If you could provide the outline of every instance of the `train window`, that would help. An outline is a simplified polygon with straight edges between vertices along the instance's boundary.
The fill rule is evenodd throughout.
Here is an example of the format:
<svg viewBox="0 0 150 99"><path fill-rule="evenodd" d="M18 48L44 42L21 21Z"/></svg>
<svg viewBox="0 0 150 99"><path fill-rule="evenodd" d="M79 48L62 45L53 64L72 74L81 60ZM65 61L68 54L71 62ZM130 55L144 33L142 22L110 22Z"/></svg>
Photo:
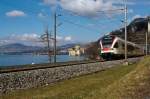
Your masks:
<svg viewBox="0 0 150 99"><path fill-rule="evenodd" d="M114 48L118 48L119 46L118 42L116 42L114 46Z"/></svg>
<svg viewBox="0 0 150 99"><path fill-rule="evenodd" d="M125 44L123 42L122 44L122 48L124 49L125 48Z"/></svg>
<svg viewBox="0 0 150 99"><path fill-rule="evenodd" d="M128 45L128 50L134 50L134 47L132 45Z"/></svg>
<svg viewBox="0 0 150 99"><path fill-rule="evenodd" d="M113 41L114 37L110 36L106 36L102 38L102 44L105 45L111 45Z"/></svg>

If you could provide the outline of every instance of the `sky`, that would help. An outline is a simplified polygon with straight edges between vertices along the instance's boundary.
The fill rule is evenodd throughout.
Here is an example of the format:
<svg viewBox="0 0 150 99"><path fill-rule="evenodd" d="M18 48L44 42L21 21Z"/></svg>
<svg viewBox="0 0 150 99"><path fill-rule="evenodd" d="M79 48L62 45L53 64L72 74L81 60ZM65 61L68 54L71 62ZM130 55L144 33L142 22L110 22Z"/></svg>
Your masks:
<svg viewBox="0 0 150 99"><path fill-rule="evenodd" d="M10 43L21 43L29 45L41 45L43 44L40 39L40 35L44 34L45 28L47 25L53 36L54 26L54 12L58 13L57 14L57 41L58 45L62 45L70 43L86 43L98 40L100 37L124 26L122 22L121 22L124 18L124 14L122 10L119 10L124 8L124 0L0 0L0 45L2 45ZM140 17L147 17L150 13L150 0L127 0L128 14L128 23L129 23L134 19Z"/></svg>

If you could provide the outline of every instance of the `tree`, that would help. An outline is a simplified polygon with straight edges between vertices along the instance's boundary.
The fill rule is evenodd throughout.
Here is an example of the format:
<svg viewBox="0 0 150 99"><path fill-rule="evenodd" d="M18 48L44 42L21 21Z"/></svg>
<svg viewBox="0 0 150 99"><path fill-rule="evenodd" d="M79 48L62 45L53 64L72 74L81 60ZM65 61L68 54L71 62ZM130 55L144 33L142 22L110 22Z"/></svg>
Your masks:
<svg viewBox="0 0 150 99"><path fill-rule="evenodd" d="M91 44L87 45L87 50L86 48L85 52L89 59L97 59L98 56L99 58L99 48L100 50L99 39L98 41L90 43Z"/></svg>

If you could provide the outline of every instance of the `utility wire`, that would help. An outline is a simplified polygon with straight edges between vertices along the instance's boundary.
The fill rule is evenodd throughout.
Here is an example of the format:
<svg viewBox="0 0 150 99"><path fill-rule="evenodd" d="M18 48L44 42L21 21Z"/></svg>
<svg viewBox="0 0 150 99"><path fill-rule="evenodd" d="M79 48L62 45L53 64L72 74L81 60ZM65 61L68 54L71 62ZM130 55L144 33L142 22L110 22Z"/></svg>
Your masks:
<svg viewBox="0 0 150 99"><path fill-rule="evenodd" d="M92 28L92 32L94 28L94 31L98 29L104 29L108 28L108 26L105 21L105 23L101 23L95 22L97 23L91 23L93 24L92 27L88 26L86 26L82 25L82 28L83 26L86 30L88 27L88 31L90 29L91 30ZM112 20L108 20L108 22L114 23L114 21L121 21L117 19L118 20L114 19ZM81 29L81 24L77 23L75 23L71 21L71 24L75 24L79 26L80 26ZM69 17L63 16L64 17L68 18ZM69 20L64 20L67 21ZM69 22L70 24L70 21Z"/></svg>
<svg viewBox="0 0 150 99"><path fill-rule="evenodd" d="M117 18L118 19L111 18L106 15L105 14L105 19L103 19L101 18L103 22L106 21L110 22L119 21L121 21L121 18L120 20ZM64 13L60 13L65 17L67 13L69 15L71 16L75 16L75 14L71 12L60 11ZM89 20L93 20L93 18L85 16L77 16L80 17L85 18ZM105 25L107 24L99 23L97 24ZM66 14L64 14L65 12ZM98 18L97 17L97 19L98 19ZM99 21L98 20L98 22L99 22Z"/></svg>
<svg viewBox="0 0 150 99"><path fill-rule="evenodd" d="M101 32L95 29L91 28L90 28L86 26L76 23L73 22L65 19L61 19L61 20L70 24L72 24L79 27L87 30L92 31Z"/></svg>

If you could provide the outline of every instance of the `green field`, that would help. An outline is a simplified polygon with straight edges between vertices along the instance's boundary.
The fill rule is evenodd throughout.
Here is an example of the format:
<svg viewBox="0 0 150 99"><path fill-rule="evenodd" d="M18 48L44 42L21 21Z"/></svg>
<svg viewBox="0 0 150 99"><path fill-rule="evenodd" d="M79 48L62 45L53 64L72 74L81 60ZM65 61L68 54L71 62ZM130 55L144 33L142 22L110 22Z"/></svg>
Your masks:
<svg viewBox="0 0 150 99"><path fill-rule="evenodd" d="M126 66L117 66L107 70L95 73L74 78L67 80L62 81L55 84L53 84L39 88L24 90L22 90L16 91L6 95L0 96L0 99L145 99L143 98L150 99L148 98L147 98L150 92L150 62L150 58L146 56L146 58L137 64L130 65Z"/></svg>

